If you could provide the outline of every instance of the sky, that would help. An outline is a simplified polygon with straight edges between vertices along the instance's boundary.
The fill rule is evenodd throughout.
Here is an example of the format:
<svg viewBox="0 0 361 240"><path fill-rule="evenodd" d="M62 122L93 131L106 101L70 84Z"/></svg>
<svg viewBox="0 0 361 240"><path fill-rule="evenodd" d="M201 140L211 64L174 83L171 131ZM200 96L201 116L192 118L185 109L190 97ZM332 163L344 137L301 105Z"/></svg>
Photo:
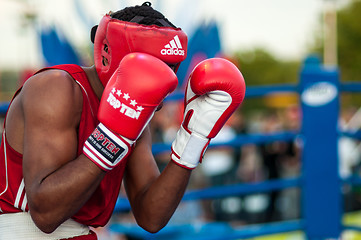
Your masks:
<svg viewBox="0 0 361 240"><path fill-rule="evenodd" d="M198 24L216 21L219 27L223 52L230 54L236 51L244 51L259 47L265 48L277 57L287 59L303 59L308 53L308 47L312 42L315 32L322 31L321 19L325 2L336 2L337 6L341 5L349 0L203 0L151 0L154 8L162 12L171 22L180 27L190 36ZM107 11L120 9L124 7L143 3L145 1L133 0L64 0L60 1L38 0L0 0L0 31L2 36L0 40L0 69L30 67L40 67L43 61L40 52L39 44L36 32L37 27L45 27L54 24L72 40L72 44L77 47L82 45L89 40L89 31L92 25L96 24ZM21 16L27 13L36 13L38 17L36 27L32 24L26 23Z"/></svg>

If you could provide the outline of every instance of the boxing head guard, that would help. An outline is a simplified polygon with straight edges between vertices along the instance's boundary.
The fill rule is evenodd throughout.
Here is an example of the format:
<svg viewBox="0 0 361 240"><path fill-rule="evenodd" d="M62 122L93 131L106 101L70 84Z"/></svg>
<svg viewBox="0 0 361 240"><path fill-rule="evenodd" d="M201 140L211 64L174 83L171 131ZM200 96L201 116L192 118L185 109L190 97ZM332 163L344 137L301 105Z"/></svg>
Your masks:
<svg viewBox="0 0 361 240"><path fill-rule="evenodd" d="M107 14L101 20L97 28L92 28L92 39L94 43L94 55L95 67L102 84L105 86L110 78L117 68L120 62L124 56L132 52L140 52L149 54L155 56L169 65L176 71L180 63L186 58L187 52L187 35L179 28L175 28L168 26L144 25L133 22L122 21L114 18Z"/></svg>

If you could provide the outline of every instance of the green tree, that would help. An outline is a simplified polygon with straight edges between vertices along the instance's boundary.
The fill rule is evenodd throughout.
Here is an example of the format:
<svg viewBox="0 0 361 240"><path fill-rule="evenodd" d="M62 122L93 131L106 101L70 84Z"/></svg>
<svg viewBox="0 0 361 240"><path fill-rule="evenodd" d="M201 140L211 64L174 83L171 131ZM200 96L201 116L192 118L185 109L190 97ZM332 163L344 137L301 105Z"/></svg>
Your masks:
<svg viewBox="0 0 361 240"><path fill-rule="evenodd" d="M280 84L297 84L299 76L300 63L295 61L283 61L278 59L266 50L261 48L256 48L248 51L238 51L235 55L236 62L244 77L247 87L256 86L260 86ZM267 104L267 99L263 97L257 98L247 98L245 104L241 107L246 114L260 110L264 110L269 107Z"/></svg>
<svg viewBox="0 0 361 240"><path fill-rule="evenodd" d="M350 3L337 11L337 42L338 62L341 73L341 79L344 81L361 81L361 19L361 0L351 0ZM319 25L319 29L315 31L314 39L314 43L310 47L311 51L317 53L322 57L323 49L323 36L322 32L323 25L321 20ZM322 19L322 16L319 17Z"/></svg>
<svg viewBox="0 0 361 240"><path fill-rule="evenodd" d="M282 61L276 58L271 54L265 50L260 48L257 48L252 50L243 52L237 52L235 55L239 67L245 78L247 85L269 85L287 83L296 83L298 80L298 75L300 64L299 62Z"/></svg>
<svg viewBox="0 0 361 240"><path fill-rule="evenodd" d="M338 42L337 46L338 50L338 59L339 65L341 72L341 76L342 80L352 81L356 80L361 82L361 14L361 0L353 0L350 4L339 10L337 16L337 34Z"/></svg>

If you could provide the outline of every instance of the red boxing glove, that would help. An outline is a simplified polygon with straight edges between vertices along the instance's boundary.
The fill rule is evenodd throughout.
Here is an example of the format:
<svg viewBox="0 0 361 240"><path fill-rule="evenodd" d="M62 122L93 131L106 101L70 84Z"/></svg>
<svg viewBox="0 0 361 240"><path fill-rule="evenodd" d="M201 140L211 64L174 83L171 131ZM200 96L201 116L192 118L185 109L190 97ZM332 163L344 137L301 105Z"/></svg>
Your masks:
<svg viewBox="0 0 361 240"><path fill-rule="evenodd" d="M186 90L184 103L185 107L184 112L184 118L175 140L172 144L172 160L180 166L190 169L194 169L201 160L208 145L211 139L215 137L228 119L243 101L245 94L245 84L243 76L236 66L227 60L219 58L214 58L205 60L198 64L194 69L189 78Z"/></svg>
<svg viewBox="0 0 361 240"><path fill-rule="evenodd" d="M153 116L155 111L167 95L176 89L178 82L177 77L170 67L160 60L148 54L140 53L132 53L125 56L122 60L106 86L103 93L98 113L98 118L100 123L84 144L83 153L103 170L110 170L131 153L131 147L141 134Z"/></svg>

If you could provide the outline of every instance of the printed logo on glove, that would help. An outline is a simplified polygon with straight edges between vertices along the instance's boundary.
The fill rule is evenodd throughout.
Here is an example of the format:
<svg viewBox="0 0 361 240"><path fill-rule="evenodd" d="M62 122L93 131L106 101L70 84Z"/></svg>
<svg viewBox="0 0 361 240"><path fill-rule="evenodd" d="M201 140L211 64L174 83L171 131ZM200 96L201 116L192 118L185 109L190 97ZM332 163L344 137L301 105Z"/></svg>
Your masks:
<svg viewBox="0 0 361 240"><path fill-rule="evenodd" d="M98 155L98 157L102 157L103 161L104 162L108 164L105 164L106 168L110 168L112 163L113 165L116 160L116 159L121 158L125 156L127 152L127 147L123 145L125 144L120 144L106 133L106 131L104 131L104 127L100 127L98 126L89 137L86 143L87 144L89 144L87 149L92 149L92 153ZM99 154L93 149L98 149Z"/></svg>
<svg viewBox="0 0 361 240"><path fill-rule="evenodd" d="M131 99L131 97L128 93L124 93L119 89L113 88L111 92L110 91L108 96L107 101L114 109L118 109L119 107L119 112L133 119L139 119L141 112L144 108L142 106L138 105L137 106L137 101L135 99ZM119 98L115 97L118 96Z"/></svg>

